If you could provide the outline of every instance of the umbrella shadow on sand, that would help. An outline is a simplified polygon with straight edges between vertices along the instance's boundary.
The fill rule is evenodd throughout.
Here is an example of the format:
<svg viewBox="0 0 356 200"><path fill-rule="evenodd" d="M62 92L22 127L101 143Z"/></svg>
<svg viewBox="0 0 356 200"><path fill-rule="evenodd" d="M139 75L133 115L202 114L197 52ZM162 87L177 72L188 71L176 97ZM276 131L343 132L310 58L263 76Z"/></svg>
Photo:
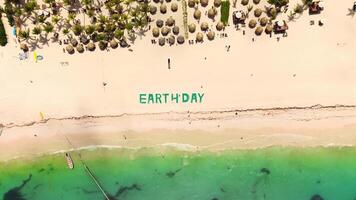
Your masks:
<svg viewBox="0 0 356 200"><path fill-rule="evenodd" d="M31 173L28 178L24 180L23 181L21 185L13 188L6 192L3 197L3 200L26 200L22 194L21 193L21 189L31 180L32 176Z"/></svg>

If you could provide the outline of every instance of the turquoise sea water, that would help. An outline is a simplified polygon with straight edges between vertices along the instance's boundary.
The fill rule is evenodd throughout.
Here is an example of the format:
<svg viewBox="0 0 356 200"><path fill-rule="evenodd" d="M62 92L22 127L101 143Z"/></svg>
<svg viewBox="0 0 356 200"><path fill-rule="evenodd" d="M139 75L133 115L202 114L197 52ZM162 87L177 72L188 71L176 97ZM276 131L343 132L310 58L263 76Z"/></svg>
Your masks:
<svg viewBox="0 0 356 200"><path fill-rule="evenodd" d="M112 150L106 149L86 150L80 151L83 158L112 200L246 200L310 200L356 200L356 148L274 148L265 148L267 149L226 151L217 153L205 152L197 153L169 150L162 153L156 149L148 149L134 150L120 149ZM63 154L50 155L30 160L17 160L0 163L0 198L7 200L57 200L61 199L70 200L99 200L104 198L78 160L78 152L72 152L72 156L75 162L75 169L71 171L67 169Z"/></svg>

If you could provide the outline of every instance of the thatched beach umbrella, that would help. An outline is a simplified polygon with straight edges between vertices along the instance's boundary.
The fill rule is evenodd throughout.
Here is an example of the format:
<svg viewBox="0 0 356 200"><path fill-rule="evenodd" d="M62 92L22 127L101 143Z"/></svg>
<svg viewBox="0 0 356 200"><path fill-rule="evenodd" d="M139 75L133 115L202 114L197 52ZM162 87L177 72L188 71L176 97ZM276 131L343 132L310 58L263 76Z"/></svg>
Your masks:
<svg viewBox="0 0 356 200"><path fill-rule="evenodd" d="M203 33L199 32L198 32L196 36L196 42L202 42L204 37Z"/></svg>
<svg viewBox="0 0 356 200"><path fill-rule="evenodd" d="M161 37L160 37L158 41L158 42L160 46L164 46L165 44L165 38Z"/></svg>
<svg viewBox="0 0 356 200"><path fill-rule="evenodd" d="M170 45L174 45L175 43L175 37L172 35L171 35L168 40Z"/></svg>
<svg viewBox="0 0 356 200"><path fill-rule="evenodd" d="M163 20L159 19L157 20L156 21L156 26L160 28L164 25L164 24Z"/></svg>
<svg viewBox="0 0 356 200"><path fill-rule="evenodd" d="M260 0L253 0L254 5L255 4L259 4L260 2Z"/></svg>
<svg viewBox="0 0 356 200"><path fill-rule="evenodd" d="M164 14L167 12L167 6L165 4L161 4L160 7L160 11L163 15Z"/></svg>
<svg viewBox="0 0 356 200"><path fill-rule="evenodd" d="M164 27L161 29L161 33L163 36L167 36L170 31L170 28L166 27Z"/></svg>
<svg viewBox="0 0 356 200"><path fill-rule="evenodd" d="M221 0L214 0L214 6L216 7L220 7L221 3Z"/></svg>
<svg viewBox="0 0 356 200"><path fill-rule="evenodd" d="M266 26L268 22L268 18L267 17L263 17L262 19L261 17L260 24L260 25L264 27L265 26Z"/></svg>
<svg viewBox="0 0 356 200"><path fill-rule="evenodd" d="M128 44L126 40L127 39L121 39L119 43L120 45L120 47L124 48L128 46Z"/></svg>
<svg viewBox="0 0 356 200"><path fill-rule="evenodd" d="M255 28L257 24L256 20L252 19L248 22L250 23L248 24L250 28Z"/></svg>
<svg viewBox="0 0 356 200"><path fill-rule="evenodd" d="M167 3L171 2L171 0L166 0Z"/></svg>
<svg viewBox="0 0 356 200"><path fill-rule="evenodd" d="M24 43L20 45L20 49L24 51L24 52L28 52L29 50L28 46L26 45L28 44L24 44Z"/></svg>
<svg viewBox="0 0 356 200"><path fill-rule="evenodd" d="M156 3L160 3L160 0L152 0Z"/></svg>
<svg viewBox="0 0 356 200"><path fill-rule="evenodd" d="M103 32L105 28L103 24L98 24L96 28L97 31L99 32Z"/></svg>
<svg viewBox="0 0 356 200"><path fill-rule="evenodd" d="M150 5L149 10L150 14L152 15L156 14L157 10L157 7L152 5Z"/></svg>
<svg viewBox="0 0 356 200"><path fill-rule="evenodd" d="M201 18L201 11L197 9L197 10L194 11L194 17L197 21L198 20Z"/></svg>
<svg viewBox="0 0 356 200"><path fill-rule="evenodd" d="M74 47L76 47L78 45L78 41L74 38L73 37L70 41L71 45Z"/></svg>
<svg viewBox="0 0 356 200"><path fill-rule="evenodd" d="M110 41L110 47L114 49L116 49L118 46L118 42L114 39Z"/></svg>
<svg viewBox="0 0 356 200"><path fill-rule="evenodd" d="M250 0L241 0L241 4L244 6L248 5L249 1Z"/></svg>
<svg viewBox="0 0 356 200"><path fill-rule="evenodd" d="M261 16L263 11L259 8L256 8L254 11L254 16L256 17L260 17Z"/></svg>
<svg viewBox="0 0 356 200"><path fill-rule="evenodd" d="M175 20L174 19L171 15L166 21L166 25L169 26L173 26L175 24Z"/></svg>
<svg viewBox="0 0 356 200"><path fill-rule="evenodd" d="M78 44L76 48L79 53L83 53L84 52L84 48L83 44L79 44L79 46Z"/></svg>
<svg viewBox="0 0 356 200"><path fill-rule="evenodd" d="M89 42L91 43L88 43L87 47L89 51L94 51L96 48L95 44L93 42Z"/></svg>
<svg viewBox="0 0 356 200"><path fill-rule="evenodd" d="M195 6L195 0L188 0L188 5L191 9L192 8Z"/></svg>
<svg viewBox="0 0 356 200"><path fill-rule="evenodd" d="M66 46L66 50L69 54L73 54L74 53L74 49L72 45L68 45Z"/></svg>
<svg viewBox="0 0 356 200"><path fill-rule="evenodd" d="M210 19L214 19L214 18L217 13L216 9L212 7L212 9L211 7L208 11L208 16Z"/></svg>
<svg viewBox="0 0 356 200"><path fill-rule="evenodd" d="M271 25L267 25L265 29L265 33L267 34L271 34L273 30L273 26Z"/></svg>
<svg viewBox="0 0 356 200"><path fill-rule="evenodd" d="M80 42L84 44L85 45L87 45L90 41L87 37L83 35L83 36L80 37Z"/></svg>
<svg viewBox="0 0 356 200"><path fill-rule="evenodd" d="M105 50L107 48L108 44L108 42L103 40L101 41L100 41L98 45L100 49L101 50Z"/></svg>
<svg viewBox="0 0 356 200"><path fill-rule="evenodd" d="M260 26L256 28L255 33L255 34L259 36L260 35L262 34L263 30L264 29Z"/></svg>
<svg viewBox="0 0 356 200"><path fill-rule="evenodd" d="M188 29L190 33L194 33L196 29L196 25L193 23L192 23L188 25Z"/></svg>
<svg viewBox="0 0 356 200"><path fill-rule="evenodd" d="M178 9L178 4L174 2L171 4L171 10L172 12L176 12Z"/></svg>
<svg viewBox="0 0 356 200"><path fill-rule="evenodd" d="M183 36L181 35L177 37L177 40L178 44L183 44L185 40Z"/></svg>
<svg viewBox="0 0 356 200"><path fill-rule="evenodd" d="M207 37L209 40L213 40L215 36L215 33L213 31L209 31L207 35Z"/></svg>
<svg viewBox="0 0 356 200"><path fill-rule="evenodd" d="M200 0L200 2L201 6L206 7L208 4L208 0Z"/></svg>
<svg viewBox="0 0 356 200"><path fill-rule="evenodd" d="M159 28L155 27L152 29L152 33L153 37L158 37L160 33Z"/></svg>
<svg viewBox="0 0 356 200"><path fill-rule="evenodd" d="M273 8L268 9L267 13L268 15L269 16L273 18L275 18L278 12L276 8L275 7L271 7Z"/></svg>
<svg viewBox="0 0 356 200"><path fill-rule="evenodd" d="M206 31L209 27L207 22L203 22L200 27L202 31Z"/></svg>
<svg viewBox="0 0 356 200"><path fill-rule="evenodd" d="M178 26L174 26L172 30L173 34L178 35L179 33L179 27Z"/></svg>
<svg viewBox="0 0 356 200"><path fill-rule="evenodd" d="M220 21L219 21L216 26L216 29L219 31L223 30L224 26L224 23Z"/></svg>

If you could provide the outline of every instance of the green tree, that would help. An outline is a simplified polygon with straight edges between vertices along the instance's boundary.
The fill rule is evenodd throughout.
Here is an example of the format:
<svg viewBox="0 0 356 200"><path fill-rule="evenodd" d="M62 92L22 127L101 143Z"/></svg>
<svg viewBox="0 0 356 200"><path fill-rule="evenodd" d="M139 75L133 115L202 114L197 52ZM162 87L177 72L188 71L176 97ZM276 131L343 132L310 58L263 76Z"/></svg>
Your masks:
<svg viewBox="0 0 356 200"><path fill-rule="evenodd" d="M38 6L37 2L35 1L37 0L29 0L29 1L25 3L23 8L25 12L29 15L31 15L31 14Z"/></svg>
<svg viewBox="0 0 356 200"><path fill-rule="evenodd" d="M31 39L30 38L30 30L28 29L24 30L20 30L18 35L20 39L25 40Z"/></svg>
<svg viewBox="0 0 356 200"><path fill-rule="evenodd" d="M99 23L104 24L108 21L107 17L105 15L101 14L100 16L99 14L99 20L98 18Z"/></svg>
<svg viewBox="0 0 356 200"><path fill-rule="evenodd" d="M124 33L122 30L118 29L116 29L114 33L114 37L118 39L121 39L123 37Z"/></svg>
<svg viewBox="0 0 356 200"><path fill-rule="evenodd" d="M69 21L73 21L76 17L76 13L70 12L67 17L67 18Z"/></svg>
<svg viewBox="0 0 356 200"><path fill-rule="evenodd" d="M268 0L268 3L277 6L275 7L279 7L287 5L289 2L289 0Z"/></svg>
<svg viewBox="0 0 356 200"><path fill-rule="evenodd" d="M0 46L5 46L7 43L7 38L5 30L1 17L0 18Z"/></svg>
<svg viewBox="0 0 356 200"><path fill-rule="evenodd" d="M83 26L79 25L81 24L77 24L72 27L72 32L73 30L74 35L78 36L79 35L83 32Z"/></svg>
<svg viewBox="0 0 356 200"><path fill-rule="evenodd" d="M57 15L53 15L51 21L53 22L51 23L58 24L60 22L61 18L61 17Z"/></svg>
<svg viewBox="0 0 356 200"><path fill-rule="evenodd" d="M304 10L303 5L302 5L298 3L294 8L293 11L296 13L300 13L298 14L303 13Z"/></svg>
<svg viewBox="0 0 356 200"><path fill-rule="evenodd" d="M42 32L42 28L39 26L37 26L33 28L32 33L32 34L36 35L40 35Z"/></svg>
<svg viewBox="0 0 356 200"><path fill-rule="evenodd" d="M50 22L46 22L43 27L43 29L47 34L53 32L54 28L54 27Z"/></svg>
<svg viewBox="0 0 356 200"><path fill-rule="evenodd" d="M85 31L87 35L89 35L93 34L96 30L96 26L94 25L88 25L85 27Z"/></svg>

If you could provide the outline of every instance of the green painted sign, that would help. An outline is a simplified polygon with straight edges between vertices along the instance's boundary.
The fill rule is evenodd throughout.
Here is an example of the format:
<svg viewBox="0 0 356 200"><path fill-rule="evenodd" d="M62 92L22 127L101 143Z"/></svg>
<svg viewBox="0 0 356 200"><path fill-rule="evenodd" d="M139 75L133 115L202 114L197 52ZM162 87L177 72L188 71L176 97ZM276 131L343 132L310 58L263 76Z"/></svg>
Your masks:
<svg viewBox="0 0 356 200"><path fill-rule="evenodd" d="M185 103L185 104L189 103L191 104L198 103L202 103L204 99L204 93L140 93L139 96L139 103L142 104L167 104L171 103L176 104Z"/></svg>

